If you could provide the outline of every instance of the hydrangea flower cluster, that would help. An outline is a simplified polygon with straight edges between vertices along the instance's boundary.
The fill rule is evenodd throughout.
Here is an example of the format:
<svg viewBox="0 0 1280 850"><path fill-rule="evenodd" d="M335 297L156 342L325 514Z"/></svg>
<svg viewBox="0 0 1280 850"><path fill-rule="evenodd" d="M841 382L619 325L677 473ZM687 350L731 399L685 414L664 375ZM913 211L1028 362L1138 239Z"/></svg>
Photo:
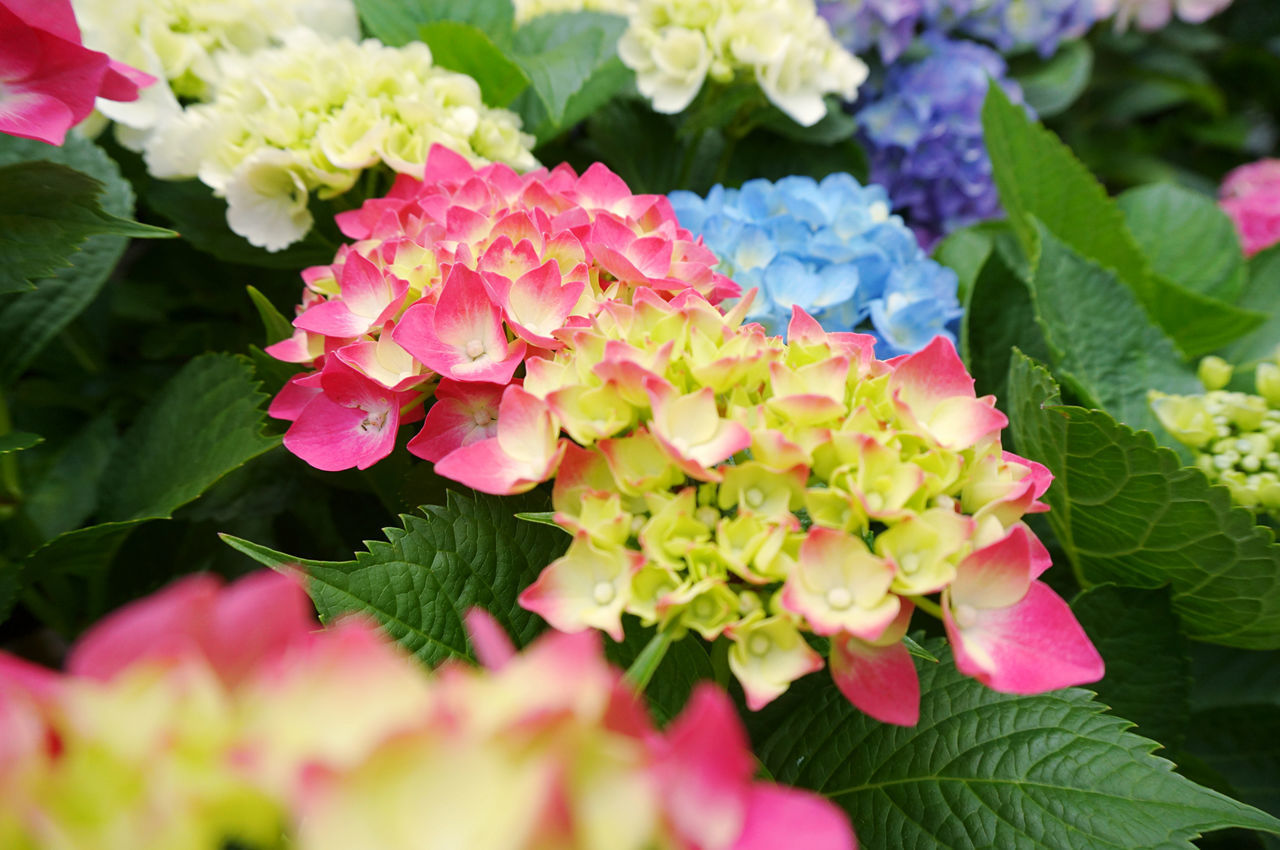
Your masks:
<svg viewBox="0 0 1280 850"><path fill-rule="evenodd" d="M519 25L537 17L549 14L593 11L628 16L635 6L635 0L514 0L515 22Z"/></svg>
<svg viewBox="0 0 1280 850"><path fill-rule="evenodd" d="M111 102L137 100L141 88L155 84L155 79L118 59L86 47L69 0L42 0L38 2L0 0L0 132L61 146L69 129L90 115L96 98Z"/></svg>
<svg viewBox="0 0 1280 850"><path fill-rule="evenodd" d="M837 38L857 54L876 46L882 61L892 63L903 53L920 32L962 34L989 42L1006 53L1033 48L1046 57L1055 52L1062 41L1082 36L1096 19L1095 0L829 0L819 3L820 12L830 23Z"/></svg>
<svg viewBox="0 0 1280 850"><path fill-rule="evenodd" d="M1280 519L1280 354L1278 350L1275 359L1258 365L1255 377L1257 395L1225 390L1233 372L1229 364L1217 357L1204 358L1199 371L1207 390L1204 395L1186 396L1165 394L1154 390L1149 393L1151 407L1168 432L1195 453L1195 464L1213 482L1227 486L1235 503Z"/></svg>
<svg viewBox="0 0 1280 850"><path fill-rule="evenodd" d="M359 26L352 0L216 0L72 0L88 46L110 53L157 77L160 83L149 88L140 100L124 105L101 101L97 106L103 116L117 122L117 138L127 147L140 151L151 129L180 113L179 100L206 100L222 73L220 57L227 54L242 55L283 43L284 34L299 28L311 30L326 38L359 39Z"/></svg>
<svg viewBox="0 0 1280 850"><path fill-rule="evenodd" d="M422 416L425 399L433 393L436 400L408 450L434 462L455 449L494 435L496 425L488 414L527 358L562 348L561 329L584 322L607 302L629 303L640 291L656 292L663 299L691 287L717 302L740 293L736 285L713 269L716 257L680 226L665 196L633 195L622 180L598 163L579 176L567 165L520 175L496 163L477 170L458 154L438 145L431 151L422 182L402 176L389 195L337 216L342 231L357 242L340 249L334 264L309 269L293 337L267 349L282 361L311 364L316 370L294 378L271 404L271 415L294 421L284 438L285 447L319 469L366 468L392 451L399 425Z"/></svg>
<svg viewBox="0 0 1280 850"><path fill-rule="evenodd" d="M1169 24L1175 13L1180 20L1190 23L1200 23L1224 10L1231 4L1232 0L1095 0L1098 19L1104 19L1114 16L1114 26L1119 31L1126 29L1131 23L1141 30L1149 31L1163 28Z"/></svg>
<svg viewBox="0 0 1280 850"><path fill-rule="evenodd" d="M929 259L899 217L890 215L889 198L881 185L862 186L849 174L831 174L819 183L808 177L787 177L775 183L761 179L747 181L739 190L714 186L705 199L687 191L672 192L670 198L681 223L703 239L721 260L718 269L746 289L759 290L745 318L761 323L770 335L783 330L796 304L829 330L846 331L871 323L881 353L899 354L918 350L939 334L954 340L951 330L962 312L956 296L957 278L954 272Z"/></svg>
<svg viewBox="0 0 1280 850"><path fill-rule="evenodd" d="M520 118L510 111L485 107L478 84L471 77L434 66L428 46L417 42L395 49L375 41L328 40L302 29L289 36L284 46L263 50L246 57L225 57L226 72L216 85L210 102L189 107L179 116L160 125L146 140L145 155L149 170L156 177L178 179L197 177L228 201L228 225L254 244L276 251L303 237L313 221L307 206L311 191L327 199L349 190L364 170L382 164L401 174L420 175L431 145L440 142L475 160L504 162L520 169L533 168L532 137L520 132Z"/></svg>
<svg viewBox="0 0 1280 850"><path fill-rule="evenodd" d="M1244 251L1250 256L1280 242L1280 159L1265 159L1233 169L1224 179L1220 191L1220 206L1232 219L1241 238Z"/></svg>
<svg viewBox="0 0 1280 850"><path fill-rule="evenodd" d="M217 849L232 841L263 847L410 850L429 833L435 846L457 847L714 850L763 850L796 840L815 850L855 850L853 836L842 812L816 795L752 779L754 765L744 731L727 695L706 684L696 689L683 713L661 734L592 638L552 633L517 655L495 622L474 612L469 619L474 644L488 671L453 665L430 675L363 621L347 620L318 632L303 590L285 576L263 572L223 589L209 576L195 576L117 612L88 633L73 651L63 676L0 653L0 844L7 848L69 847Z"/></svg>
<svg viewBox="0 0 1280 850"><path fill-rule="evenodd" d="M949 231L1002 214L990 159L983 141L981 111L989 79L996 81L1014 103L1022 103L1021 87L1007 77L1007 65L997 52L976 43L927 37L931 53L920 61L890 66L883 87L856 109L859 132L871 155L871 181L885 186L896 210L900 211L926 250Z"/></svg>
<svg viewBox="0 0 1280 850"><path fill-rule="evenodd" d="M667 301L640 289L631 305L610 301L590 321L558 332L566 347L529 362L523 386L508 386L497 401L472 394L497 420L497 435L456 449L436 463L437 473L487 493L518 493L554 476L555 520L575 536L566 554L547 567L519 600L561 630L601 629L621 640L625 612L680 637L689 630L730 640L729 663L754 710L782 694L793 680L824 665L804 633L829 638L832 677L854 706L885 722L911 725L918 719L920 685L902 638L916 606L943 619L960 670L1001 691L1031 693L1099 679L1103 663L1064 602L1038 579L1051 559L1020 517L1048 508L1038 500L1052 478L1044 467L1001 450L999 434L1006 422L990 396L979 399L951 343L941 337L919 352L889 361L876 360L871 336L826 331L796 307L786 343L743 321L749 298L724 315L693 289Z"/></svg>
<svg viewBox="0 0 1280 850"><path fill-rule="evenodd" d="M1061 42L1082 37L1098 18L1096 7L1097 0L997 0L978 6L959 20L955 30L966 35L989 42L1002 52L1010 53L1033 48L1043 57L1047 58L1056 52Z"/></svg>
<svg viewBox="0 0 1280 850"><path fill-rule="evenodd" d="M727 85L740 76L753 78L774 105L804 127L817 123L828 112L823 97L829 93L851 101L869 72L866 65L846 51L832 36L826 21L818 15L813 0L637 0L629 26L618 44L620 59L637 73L637 87L659 113L678 113L690 104L708 79Z"/></svg>

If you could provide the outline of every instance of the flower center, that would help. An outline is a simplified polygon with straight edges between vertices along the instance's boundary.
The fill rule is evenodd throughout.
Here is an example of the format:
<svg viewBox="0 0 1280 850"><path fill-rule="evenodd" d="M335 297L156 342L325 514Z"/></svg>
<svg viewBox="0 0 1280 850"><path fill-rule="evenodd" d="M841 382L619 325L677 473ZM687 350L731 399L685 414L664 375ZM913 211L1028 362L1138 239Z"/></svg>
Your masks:
<svg viewBox="0 0 1280 850"><path fill-rule="evenodd" d="M595 584L592 591L592 597L596 604L601 606L606 605L613 601L616 595L615 589L612 583L607 581L600 581Z"/></svg>
<svg viewBox="0 0 1280 850"><path fill-rule="evenodd" d="M745 500L748 506L754 509L758 509L764 502L764 495L760 489L756 488L750 488L744 494Z"/></svg>
<svg viewBox="0 0 1280 850"><path fill-rule="evenodd" d="M827 603L832 609L839 610L843 610L847 609L852 605L853 601L852 595L848 589L844 587L837 587L829 589L825 596Z"/></svg>
<svg viewBox="0 0 1280 850"><path fill-rule="evenodd" d="M369 412L359 425L361 432L381 431L385 424L389 412L386 408L378 412Z"/></svg>
<svg viewBox="0 0 1280 850"><path fill-rule="evenodd" d="M900 560L899 565L906 573L912 573L919 569L920 565L920 557L916 552L906 553Z"/></svg>
<svg viewBox="0 0 1280 850"><path fill-rule="evenodd" d="M757 633L749 639L747 649L753 655L759 657L764 657L769 653L773 645L771 640L765 634Z"/></svg>
<svg viewBox="0 0 1280 850"><path fill-rule="evenodd" d="M486 352L484 344L482 340L476 338L471 340L466 344L465 351L468 357L474 361L483 356Z"/></svg>
<svg viewBox="0 0 1280 850"><path fill-rule="evenodd" d="M482 427L487 426L494 421L490 411L486 409L478 410L473 414L473 419L476 425Z"/></svg>

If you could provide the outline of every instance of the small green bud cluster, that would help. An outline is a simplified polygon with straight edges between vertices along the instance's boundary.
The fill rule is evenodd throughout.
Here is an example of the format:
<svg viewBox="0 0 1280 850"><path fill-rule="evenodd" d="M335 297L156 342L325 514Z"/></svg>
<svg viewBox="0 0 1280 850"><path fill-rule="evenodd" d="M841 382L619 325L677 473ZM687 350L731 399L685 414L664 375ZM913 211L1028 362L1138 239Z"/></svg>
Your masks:
<svg viewBox="0 0 1280 850"><path fill-rule="evenodd" d="M1276 361L1259 364L1255 379L1257 394L1226 390L1233 368L1220 358L1210 357L1201 362L1198 373L1208 392L1192 396L1169 395L1152 390L1149 395L1151 406L1164 427L1177 439L1195 452L1195 463L1213 483L1226 485L1237 504L1280 519L1280 353L1278 349Z"/></svg>

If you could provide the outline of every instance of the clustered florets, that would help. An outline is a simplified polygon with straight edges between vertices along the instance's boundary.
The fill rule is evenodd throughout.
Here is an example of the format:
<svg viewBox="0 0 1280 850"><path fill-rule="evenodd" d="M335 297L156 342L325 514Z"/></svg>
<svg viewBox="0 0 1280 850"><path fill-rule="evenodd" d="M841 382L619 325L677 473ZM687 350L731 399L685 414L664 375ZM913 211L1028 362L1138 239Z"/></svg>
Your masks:
<svg viewBox="0 0 1280 850"><path fill-rule="evenodd" d="M622 61L637 73L637 87L660 113L677 113L692 103L708 78L719 84L729 84L741 75L758 84L770 101L802 126L816 124L828 111L823 98L830 93L850 101L867 75L867 67L834 40L825 20L818 16L813 0L637 0L618 48Z"/></svg>
<svg viewBox="0 0 1280 850"><path fill-rule="evenodd" d="M703 239L721 260L717 268L744 288L758 290L745 319L761 323L769 334L781 333L790 318L792 305L798 305L829 330L866 329L877 338L877 350L882 354L906 353L920 349L939 334L954 341L953 328L960 315L955 272L929 259L899 217L890 214L890 201L883 187L874 184L864 187L848 174L836 173L819 182L807 177L786 177L776 183L761 179L746 181L739 190L715 186L704 199L687 191L669 195L681 223Z"/></svg>
<svg viewBox="0 0 1280 850"><path fill-rule="evenodd" d="M1278 353L1276 360L1259 363L1255 377L1257 394L1225 390L1233 370L1226 362L1216 357L1205 358L1200 367L1200 375L1207 388L1206 394L1188 396L1165 394L1153 390L1149 395L1152 407L1164 427L1179 441L1195 452L1195 463L1213 483L1225 484L1237 504L1280 519L1280 357Z"/></svg>
<svg viewBox="0 0 1280 850"><path fill-rule="evenodd" d="M284 575L261 572L224 589L211 576L194 576L114 614L88 632L71 652L65 676L0 653L0 847L209 848L235 843L308 850L419 849L429 833L433 846L618 850L760 850L803 821L805 846L817 850L855 850L845 815L817 795L753 779L754 765L744 730L728 696L709 684L697 687L681 715L660 732L591 636L551 634L517 655L496 623L478 611L467 617L473 643L487 672L451 663L432 675L385 640L373 623L351 618L318 632L302 587Z"/></svg>
<svg viewBox="0 0 1280 850"><path fill-rule="evenodd" d="M559 329L586 321L607 302L629 303L642 289L660 292L664 298L692 287L716 301L739 293L737 286L713 270L715 256L678 225L669 203L663 196L632 195L624 183L600 164L579 176L566 165L521 175L499 164L477 170L457 154L438 146L432 152L422 182L403 176L389 195L338 217L340 227L355 243L341 248L334 264L308 269L294 337L267 349L282 360L313 365L319 370L295 378L272 404L272 415L294 420L284 445L316 467L331 470L370 465L391 452L399 425L421 416L426 398L436 397L421 433L408 444L409 451L434 462L457 447L494 435L496 424L486 414L527 358L563 347Z"/></svg>

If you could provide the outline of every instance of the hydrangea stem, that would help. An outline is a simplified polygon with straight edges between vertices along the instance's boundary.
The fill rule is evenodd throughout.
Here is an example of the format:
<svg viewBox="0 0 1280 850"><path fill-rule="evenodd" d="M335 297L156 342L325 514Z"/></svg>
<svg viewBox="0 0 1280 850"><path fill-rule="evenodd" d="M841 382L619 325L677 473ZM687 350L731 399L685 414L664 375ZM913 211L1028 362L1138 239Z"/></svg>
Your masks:
<svg viewBox="0 0 1280 850"><path fill-rule="evenodd" d="M11 515L22 498L22 495L16 453L0 454L0 519L5 519ZM0 437L12 431L12 424L6 402L2 394L0 394Z"/></svg>
<svg viewBox="0 0 1280 850"><path fill-rule="evenodd" d="M673 640L673 631L669 629L658 629L625 673L625 677L639 693L644 691L657 668L664 658Z"/></svg>
<svg viewBox="0 0 1280 850"><path fill-rule="evenodd" d="M909 599L920 609L926 612L939 620L943 620L943 611L940 605L927 597L921 596L910 596Z"/></svg>

